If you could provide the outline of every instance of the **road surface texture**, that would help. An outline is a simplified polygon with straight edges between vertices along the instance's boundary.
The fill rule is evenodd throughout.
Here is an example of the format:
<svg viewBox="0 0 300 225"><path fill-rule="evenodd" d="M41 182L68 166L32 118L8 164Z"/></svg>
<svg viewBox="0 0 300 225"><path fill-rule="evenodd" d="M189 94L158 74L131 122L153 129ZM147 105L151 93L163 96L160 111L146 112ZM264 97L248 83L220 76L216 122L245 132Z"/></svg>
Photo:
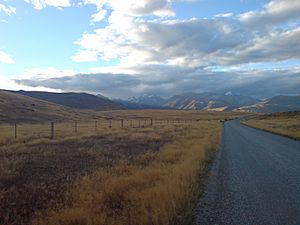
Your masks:
<svg viewBox="0 0 300 225"><path fill-rule="evenodd" d="M206 187L204 192L195 211L197 225L227 225L225 224L236 225L258 224L265 225L295 225L300 224L300 142L245 126L238 121L225 122L224 133L221 148L212 166L210 175L207 181Z"/></svg>

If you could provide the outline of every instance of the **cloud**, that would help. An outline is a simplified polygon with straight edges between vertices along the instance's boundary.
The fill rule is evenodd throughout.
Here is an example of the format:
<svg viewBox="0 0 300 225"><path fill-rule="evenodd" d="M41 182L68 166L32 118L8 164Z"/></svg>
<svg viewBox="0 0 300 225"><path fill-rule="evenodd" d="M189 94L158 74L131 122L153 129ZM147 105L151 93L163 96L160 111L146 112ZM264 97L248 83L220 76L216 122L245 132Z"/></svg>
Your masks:
<svg viewBox="0 0 300 225"><path fill-rule="evenodd" d="M115 13L124 15L135 16L133 17L140 16L155 15L159 16L163 15L164 16L173 16L174 12L171 7L171 4L169 0L142 0L138 1L134 0L121 1L117 0L108 0L108 4L112 9Z"/></svg>
<svg viewBox="0 0 300 225"><path fill-rule="evenodd" d="M286 69L258 69L243 70L242 67L256 63L264 64L294 60L299 63L300 57L300 30L298 22L300 7L298 0L274 0L265 5L262 10L235 15L231 13L223 13L210 18L177 19L170 0L130 0L126 1L114 0L83 0L80 5L95 5L95 11L91 16L91 21L96 27L93 31L83 33L80 39L74 43L79 47L71 58L75 62L95 62L103 60L113 62L114 66L104 68L94 68L84 73L73 71L63 71L51 68L44 71L35 70L29 70L24 78L16 80L17 84L35 87L40 87L70 91L82 91L96 93L101 93L110 97L128 97L145 93L155 93L167 96L189 91L205 92L206 91L222 93L230 91L234 93L252 95L258 97L267 97L277 94L299 93L299 69L294 68ZM33 1L29 1L40 9L50 5L60 7L56 3L61 1ZM107 19L104 27L99 28L97 22ZM67 0L65 6L71 3Z"/></svg>
<svg viewBox="0 0 300 225"><path fill-rule="evenodd" d="M240 21L241 21L249 26L253 27L260 26L270 26L287 22L287 21L300 18L300 1L298 0L273 0L264 6L264 9L261 11L255 11L257 12L252 11L242 14L239 17Z"/></svg>
<svg viewBox="0 0 300 225"><path fill-rule="evenodd" d="M0 63L7 64L15 64L15 62L12 57L12 56L8 54L3 51L0 50Z"/></svg>
<svg viewBox="0 0 300 225"><path fill-rule="evenodd" d="M16 8L10 6L6 6L6 5L0 3L0 12L3 12L9 16L13 15L11 14L16 14Z"/></svg>
<svg viewBox="0 0 300 225"><path fill-rule="evenodd" d="M251 78L248 82L240 85L238 84L232 87L231 89L233 93L241 93L245 95L252 96L259 98L265 98L272 97L278 95L300 95L299 89L300 81L300 71L296 72L291 70L278 70L276 71L257 71L255 78ZM254 74L248 74L251 76Z"/></svg>
<svg viewBox="0 0 300 225"><path fill-rule="evenodd" d="M26 2L30 4L32 4L35 9L40 10L47 7L48 6L60 8L63 7L70 7L71 5L71 1L69 0L23 0Z"/></svg>
<svg viewBox="0 0 300 225"><path fill-rule="evenodd" d="M78 52L70 58L75 62L97 62L98 60L98 53L97 51L89 50L83 50Z"/></svg>
<svg viewBox="0 0 300 225"><path fill-rule="evenodd" d="M214 20L194 19L182 21L174 20L166 20L163 22L148 22L144 21L140 22L134 22L127 17L128 21L124 21L122 26L118 27L115 22L104 28L94 30L94 33L85 33L79 41L75 42L80 48L79 52L72 59L76 61L80 61L77 56L84 55L84 59L88 59L95 60L97 55L98 60L103 60L120 59L122 64L127 65L133 65L143 63L171 63L175 61L190 64L194 62L198 64L216 63L212 57L210 62L203 62L203 56L207 59L209 55L220 50L231 49L247 41L246 36L240 30L233 21L227 20ZM252 35L250 33L247 38Z"/></svg>
<svg viewBox="0 0 300 225"><path fill-rule="evenodd" d="M216 57L221 57L220 62L223 64L230 64L230 65L247 63L260 62L276 62L280 61L296 59L300 59L300 27L295 29L286 31L275 31L271 32L267 35L261 37L257 37L252 40L233 49L226 53L222 57L222 54ZM231 58L229 54L234 54Z"/></svg>
<svg viewBox="0 0 300 225"><path fill-rule="evenodd" d="M83 92L102 93L111 96L118 96L123 93L134 93L136 88L141 82L136 78L128 75L122 74L77 74L73 76L60 77L56 78L24 79L15 80L16 84L23 85L33 87L44 87L54 89L62 89L66 91L78 91Z"/></svg>
<svg viewBox="0 0 300 225"><path fill-rule="evenodd" d="M94 22L98 22L102 21L105 17L107 13L107 10L99 10L98 12L92 15L92 21Z"/></svg>
<svg viewBox="0 0 300 225"><path fill-rule="evenodd" d="M231 17L235 15L232 13L220 13L222 14L217 14L216 17L222 17L226 18L227 17Z"/></svg>
<svg viewBox="0 0 300 225"><path fill-rule="evenodd" d="M13 80L7 77L1 77L0 75L0 89L5 90L20 90L35 91L33 90L40 91L49 91L47 92L56 91L60 91L57 89L51 89L43 87L33 87L29 86L21 85L17 83Z"/></svg>
<svg viewBox="0 0 300 225"><path fill-rule="evenodd" d="M105 7L110 7L112 11L108 19L109 23L105 28L96 29L90 33L84 33L80 39L74 43L80 47L72 59L77 62L81 62L118 59L121 66L129 66L134 67L140 64L156 64L177 65L190 67L243 64L248 63L278 61L290 59L299 59L300 55L298 49L292 50L295 46L299 46L297 39L299 34L297 25L293 27L287 26L283 29L277 28L274 24L287 22L299 17L299 0L274 0L265 5L263 11L250 12L235 16L231 13L221 14L211 19L196 19L180 20L160 15L156 12L163 10L171 12L169 16L175 15L170 1L164 0L155 0L131 1L117 4L116 0L107 0L97 4L99 12ZM256 24L273 25L266 30L263 26L252 27ZM157 19L148 19L148 15L157 16ZM96 4L90 0L88 4Z"/></svg>
<svg viewBox="0 0 300 225"><path fill-rule="evenodd" d="M46 79L63 77L68 76L72 76L77 74L79 72L72 70L61 70L56 68L50 67L45 69L38 68L34 68L25 70L22 76L25 80L26 78L33 79Z"/></svg>
<svg viewBox="0 0 300 225"><path fill-rule="evenodd" d="M236 94L250 95L255 97L264 98L279 94L299 94L300 76L300 69L292 69L280 70L276 69L268 70L241 70L237 69L229 71L218 72L203 68L187 68L171 66L148 65L137 68L137 71L144 73L143 75L137 74L133 75L123 74L99 73L79 73L73 76L58 77L50 78L35 78L19 79L15 81L20 85L35 87L41 87L55 89L62 89L66 91L73 91L99 93L106 95L113 98L123 98L140 95L144 93L155 93L167 97L176 94L193 91L196 92L208 92L225 93L230 91Z"/></svg>

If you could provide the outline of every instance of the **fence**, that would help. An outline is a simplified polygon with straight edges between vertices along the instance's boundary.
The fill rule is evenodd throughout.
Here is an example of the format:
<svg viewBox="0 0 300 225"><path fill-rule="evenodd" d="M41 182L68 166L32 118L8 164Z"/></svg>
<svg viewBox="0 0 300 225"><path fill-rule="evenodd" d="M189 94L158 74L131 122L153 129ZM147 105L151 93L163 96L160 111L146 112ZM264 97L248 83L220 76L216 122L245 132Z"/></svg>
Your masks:
<svg viewBox="0 0 300 225"><path fill-rule="evenodd" d="M164 120L155 120L151 118L142 118L138 119L111 119L88 121L81 121L59 122L37 123L20 123L4 124L0 124L0 144L5 144L12 143L18 141L22 141L43 138L53 139L61 137L65 137L69 136L78 135L90 134L98 132L102 130L111 129L139 128L149 127L162 125L186 123L191 122L191 120L174 119Z"/></svg>

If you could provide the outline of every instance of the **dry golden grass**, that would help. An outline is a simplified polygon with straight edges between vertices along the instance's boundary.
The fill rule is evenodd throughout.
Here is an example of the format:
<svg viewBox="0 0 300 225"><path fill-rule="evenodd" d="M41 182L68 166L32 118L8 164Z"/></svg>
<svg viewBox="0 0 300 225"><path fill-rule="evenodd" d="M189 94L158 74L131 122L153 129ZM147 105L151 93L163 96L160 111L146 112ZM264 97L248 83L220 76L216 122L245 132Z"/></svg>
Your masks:
<svg viewBox="0 0 300 225"><path fill-rule="evenodd" d="M213 120L229 118L236 118L246 114L245 113L233 112L209 112L193 110L154 110L148 109L150 110L123 110L105 111L100 113L101 117L106 118L112 117L113 118L138 119L136 118L152 118L155 120L192 120Z"/></svg>
<svg viewBox="0 0 300 225"><path fill-rule="evenodd" d="M245 124L264 130L296 139L300 140L300 112L289 112L285 113L277 113L269 115L264 115L258 116L252 119L245 121Z"/></svg>
<svg viewBox="0 0 300 225"><path fill-rule="evenodd" d="M82 177L70 191L66 199L65 204L62 209L56 210L51 210L41 219L36 220L33 224L90 225L124 225L173 224L179 222L186 211L192 207L192 203L197 193L199 186L199 174L205 170L209 156L217 147L220 139L221 129L221 124L218 120L211 122L206 122L196 123L190 126L187 133L173 142L163 146L159 152L149 152L137 157L131 162L126 161L121 161L108 169L95 170L92 174Z"/></svg>
<svg viewBox="0 0 300 225"><path fill-rule="evenodd" d="M18 139L7 141L4 136L14 135L14 129L10 126L1 125L0 148L0 221L6 225L16 224L20 225L37 224L105 224L109 225L128 224L182 224L184 216L190 209L194 198L197 194L199 182L199 175L204 173L208 158L218 145L222 124L219 120L234 118L242 115L233 113L201 113L194 111L180 111L148 110L144 111L125 111L101 112L100 118L113 118L112 128L108 128L108 120L100 120L96 131L94 121L86 121L78 122L78 133L74 129L74 122L56 123L56 140L49 140L50 132L50 124L30 124L26 123L18 125ZM150 127L144 122L147 117L152 117L154 124ZM126 120L122 130L120 122L121 118ZM131 128L131 121L133 121L135 128Z"/></svg>
<svg viewBox="0 0 300 225"><path fill-rule="evenodd" d="M48 207L52 207L61 204L64 198L64 193L73 185L76 180L85 175L91 173L98 168L105 169L111 168L123 160L131 164L137 156L142 155L148 152L157 152L165 144L174 141L176 137L181 136L187 133L189 129L189 124L181 125L177 125L169 124L169 125L135 128L127 128L123 129L117 128L108 129L104 132L100 130L92 135L67 137L67 138L54 140L44 139L35 139L28 142L1 146L0 151L1 170L0 177L0 192L4 194L0 202L0 221L6 225L16 224L21 225L29 224L36 213L45 211Z"/></svg>
<svg viewBox="0 0 300 225"><path fill-rule="evenodd" d="M236 118L245 114L228 112L208 112L190 111L168 110L142 110L136 111L132 110L118 110L120 111L98 112L94 111L90 112L90 116L85 117L81 114L77 118L71 117L64 122L60 121L55 121L55 139L62 139L68 137L79 137L83 135L86 136L101 132L107 132L110 124L109 120L111 119L111 125L113 129L121 129L121 120L124 119L124 128L133 127L141 127L150 126L151 118L153 121L153 126L158 125L158 126L170 124L176 124L193 123L194 121L223 120L226 118ZM47 120L49 121L31 123L19 122L17 124L17 138L15 138L15 128L14 123L0 123L0 146L17 143L22 143L38 139L46 139L51 137L51 124L52 120ZM77 133L75 127L75 121L77 121Z"/></svg>
<svg viewBox="0 0 300 225"><path fill-rule="evenodd" d="M34 140L41 139L49 139L51 136L51 122L46 123L17 123L17 138L15 138L15 124L0 124L0 145L5 145L18 143L22 143ZM58 122L54 123L54 139L63 139L67 137L79 137L83 135L88 136L100 132L105 132L109 127L109 120L99 120L101 119L93 121L78 121L75 126L75 121L63 122ZM112 129L120 129L120 121L116 121L112 121ZM95 122L97 121L97 128ZM75 128L77 125L77 129Z"/></svg>

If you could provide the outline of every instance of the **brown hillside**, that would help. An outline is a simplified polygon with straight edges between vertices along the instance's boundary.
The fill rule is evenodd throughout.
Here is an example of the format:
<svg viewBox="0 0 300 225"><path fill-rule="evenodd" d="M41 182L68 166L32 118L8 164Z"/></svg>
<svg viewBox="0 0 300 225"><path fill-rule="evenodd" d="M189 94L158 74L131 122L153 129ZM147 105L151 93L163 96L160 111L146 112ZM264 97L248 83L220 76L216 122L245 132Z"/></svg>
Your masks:
<svg viewBox="0 0 300 225"><path fill-rule="evenodd" d="M54 121L58 121L71 120L81 118L95 118L96 114L88 111L78 110L73 109L59 105L40 100L25 96L1 90L0 91L0 122L33 122Z"/></svg>

